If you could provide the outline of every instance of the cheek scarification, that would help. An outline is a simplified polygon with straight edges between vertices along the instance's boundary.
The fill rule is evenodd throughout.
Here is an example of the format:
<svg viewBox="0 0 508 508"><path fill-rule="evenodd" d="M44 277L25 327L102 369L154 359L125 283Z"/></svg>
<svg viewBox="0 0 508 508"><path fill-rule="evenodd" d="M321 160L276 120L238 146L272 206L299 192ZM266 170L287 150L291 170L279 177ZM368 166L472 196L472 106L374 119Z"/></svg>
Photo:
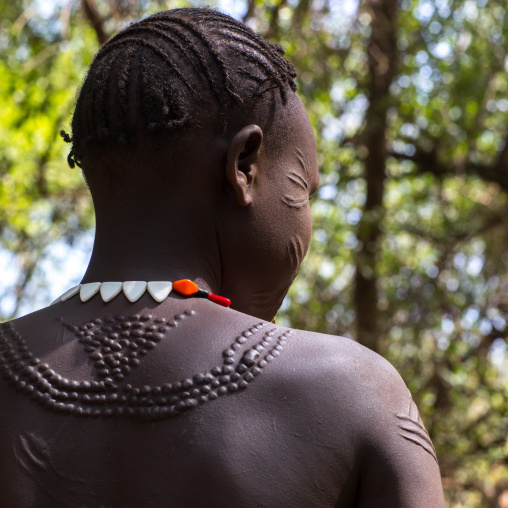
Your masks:
<svg viewBox="0 0 508 508"><path fill-rule="evenodd" d="M288 192L280 197L283 203L290 208L296 209L300 209L306 206L309 202L308 183L301 175L294 171L290 171L285 177L292 183L290 192Z"/></svg>
<svg viewBox="0 0 508 508"><path fill-rule="evenodd" d="M306 249L302 240L301 236L292 236L289 241L288 246L288 254L292 272L293 272L295 277L302 263L306 253Z"/></svg>

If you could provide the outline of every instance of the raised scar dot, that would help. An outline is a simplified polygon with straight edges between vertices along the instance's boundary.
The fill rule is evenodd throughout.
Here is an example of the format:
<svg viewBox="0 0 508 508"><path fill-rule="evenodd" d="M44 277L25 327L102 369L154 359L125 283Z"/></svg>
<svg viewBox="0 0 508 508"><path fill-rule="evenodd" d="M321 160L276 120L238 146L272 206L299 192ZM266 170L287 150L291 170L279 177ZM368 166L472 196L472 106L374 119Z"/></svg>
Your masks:
<svg viewBox="0 0 508 508"><path fill-rule="evenodd" d="M245 364L245 365L250 366L254 365L255 362L257 357L259 356L259 352L254 349L249 349L243 356L241 361Z"/></svg>
<svg viewBox="0 0 508 508"><path fill-rule="evenodd" d="M126 337L119 340L119 335L111 336L111 327L97 328L103 324L96 319L78 327L90 337L80 337L89 340L97 369L95 373L103 377L103 382L92 381L89 388L81 382L64 378L47 366L41 365L40 359L32 359L29 366L21 359L19 353L30 353L19 333L10 337L13 346L0 338L0 348L7 354L7 358L1 357L5 363L4 376L18 390L49 409L59 412L84 416L121 417L137 417L143 420L151 420L176 415L201 403L213 400L219 396L245 389L266 364L279 354L286 339L279 336L277 343L263 359L258 354L267 344L267 337L243 354L244 358L234 366L234 352L240 350L240 343L246 340L245 336L237 337L229 347L225 349L222 367L214 367L209 373L197 374L181 382L152 387L148 394L146 387L132 391L132 396L130 400L124 395L117 396L129 386L114 381L123 381L124 375L129 373L130 367L124 364L140 359L130 354L142 356L148 352L142 348L154 347L153 330L149 336ZM152 318L142 319L143 315L134 315L124 321L127 325L125 330L131 333L140 330L147 334ZM172 391L176 399L169 403L160 393ZM246 332L256 333L261 326L256 325ZM245 365L242 360L249 362L249 356L254 359L253 365ZM130 349L136 339L138 346ZM73 332L76 336L79 330L76 326ZM93 404L96 408L89 408L86 404ZM62 324L71 331L71 325ZM134 408L122 404L135 404ZM218 390L213 392L210 384ZM90 398L87 389L92 393Z"/></svg>

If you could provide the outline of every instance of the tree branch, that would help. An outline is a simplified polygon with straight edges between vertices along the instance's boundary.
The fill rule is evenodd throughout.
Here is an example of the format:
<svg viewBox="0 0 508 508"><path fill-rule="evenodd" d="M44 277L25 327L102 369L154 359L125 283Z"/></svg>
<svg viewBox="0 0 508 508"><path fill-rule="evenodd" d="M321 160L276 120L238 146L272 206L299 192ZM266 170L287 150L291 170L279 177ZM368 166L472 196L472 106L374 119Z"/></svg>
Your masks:
<svg viewBox="0 0 508 508"><path fill-rule="evenodd" d="M243 23L246 23L249 19L253 17L255 8L255 0L249 0L248 3L248 7L246 12L242 19Z"/></svg>
<svg viewBox="0 0 508 508"><path fill-rule="evenodd" d="M276 38L278 34L279 26L279 12L282 7L286 4L286 0L280 0L271 10L270 21L268 29L265 36L270 39L275 37Z"/></svg>
<svg viewBox="0 0 508 508"><path fill-rule="evenodd" d="M506 224L508 218L506 215L497 214L489 216L485 215L485 222L482 223L481 226L473 230L468 226L467 230L460 232L446 231L443 236L439 236L430 231L426 231L421 229L410 226L402 226L401 229L408 233L438 245L451 245L456 246L458 242L463 242L471 239L477 236L484 234L490 230L502 224Z"/></svg>
<svg viewBox="0 0 508 508"><path fill-rule="evenodd" d="M419 173L430 173L440 178L457 174L457 168L453 165L446 164L439 160L436 148L428 152L421 149L417 149L414 155L410 155L391 151L387 154L399 160L407 160L414 163ZM468 174L475 174L484 180L497 184L503 191L508 192L508 136L504 147L500 152L496 161L493 165L476 164L472 162L467 162L462 170Z"/></svg>
<svg viewBox="0 0 508 508"><path fill-rule="evenodd" d="M103 45L109 38L104 28L104 21L101 17L97 10L96 6L93 0L81 0L82 9L88 21L95 31L100 45Z"/></svg>

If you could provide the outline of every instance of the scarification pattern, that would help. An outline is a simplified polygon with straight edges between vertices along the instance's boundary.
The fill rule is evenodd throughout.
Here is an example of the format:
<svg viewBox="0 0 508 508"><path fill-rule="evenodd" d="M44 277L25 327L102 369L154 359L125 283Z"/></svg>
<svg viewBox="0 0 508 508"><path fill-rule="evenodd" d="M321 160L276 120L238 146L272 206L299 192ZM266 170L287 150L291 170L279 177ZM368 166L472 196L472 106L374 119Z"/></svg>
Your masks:
<svg viewBox="0 0 508 508"><path fill-rule="evenodd" d="M300 209L307 205L309 201L308 188L308 182L297 171L290 171L289 174L286 174L286 178L296 187L296 195L291 194L287 194L281 197L282 202L287 206L291 208ZM298 159L302 165L304 173L306 172L304 164L302 160L302 156L298 153Z"/></svg>
<svg viewBox="0 0 508 508"><path fill-rule="evenodd" d="M168 382L158 386L134 386L124 380L150 351L181 321L193 315L195 311L188 311L176 316L174 320L154 319L149 315L138 315L94 320L79 326L62 322L63 326L74 333L94 363L96 380L78 380L65 378L33 355L19 333L10 322L0 325L0 375L17 389L47 410L83 417L101 417L134 418L144 420L156 420L178 415L221 396L241 391L260 374L266 365L279 355L293 331L287 330L277 336L275 328L269 329L260 337L259 332L268 325L262 321L241 333L224 351L222 364L183 380Z"/></svg>
<svg viewBox="0 0 508 508"><path fill-rule="evenodd" d="M90 478L69 474L69 471L59 468L52 458L50 445L43 437L33 433L22 433L13 443L13 451L17 461L20 466L54 502L51 506L65 506L71 508L79 508L91 506L111 507L111 482L110 478ZM120 491L115 493L115 506L131 506L133 496L139 499L142 506L153 506L153 491L147 490L140 493L139 486L136 482L132 482Z"/></svg>
<svg viewBox="0 0 508 508"><path fill-rule="evenodd" d="M403 414L398 414L396 415L399 420L398 426L399 428L399 433L403 438L420 446L433 457L436 462L438 462L434 446L425 428L421 419L416 405L411 397L407 415Z"/></svg>

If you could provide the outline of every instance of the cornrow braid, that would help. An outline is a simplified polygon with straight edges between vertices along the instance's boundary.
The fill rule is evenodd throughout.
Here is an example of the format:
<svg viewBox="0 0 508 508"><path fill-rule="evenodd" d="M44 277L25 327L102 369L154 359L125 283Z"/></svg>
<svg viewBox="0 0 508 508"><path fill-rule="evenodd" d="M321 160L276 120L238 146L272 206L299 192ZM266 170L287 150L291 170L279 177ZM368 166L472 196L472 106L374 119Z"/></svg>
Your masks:
<svg viewBox="0 0 508 508"><path fill-rule="evenodd" d="M219 109L222 129L226 130L230 116L239 105L254 101L269 90L278 89L282 102L286 103L288 90L296 91L296 73L292 64L285 59L282 47L264 39L242 23L229 16L209 8L186 8L161 12L129 26L110 39L96 54L78 97L72 121L72 137L62 131L63 140L73 144L67 160L70 166L81 166L84 159L97 143L115 142L125 144L132 140L138 132L152 133L200 126L200 115L198 105L214 100Z"/></svg>
<svg viewBox="0 0 508 508"><path fill-rule="evenodd" d="M254 32L248 27L237 22L233 19L218 12L213 12L203 17L204 20L211 21L219 21L225 24L228 28L242 36L244 36L243 42L254 47L258 45L264 48L266 52L270 55L272 63L280 68L284 73L288 73L293 79L297 76L293 65L283 57L285 53L284 49L279 44L273 43L264 39L258 34ZM293 82L294 90L296 90L296 86Z"/></svg>

